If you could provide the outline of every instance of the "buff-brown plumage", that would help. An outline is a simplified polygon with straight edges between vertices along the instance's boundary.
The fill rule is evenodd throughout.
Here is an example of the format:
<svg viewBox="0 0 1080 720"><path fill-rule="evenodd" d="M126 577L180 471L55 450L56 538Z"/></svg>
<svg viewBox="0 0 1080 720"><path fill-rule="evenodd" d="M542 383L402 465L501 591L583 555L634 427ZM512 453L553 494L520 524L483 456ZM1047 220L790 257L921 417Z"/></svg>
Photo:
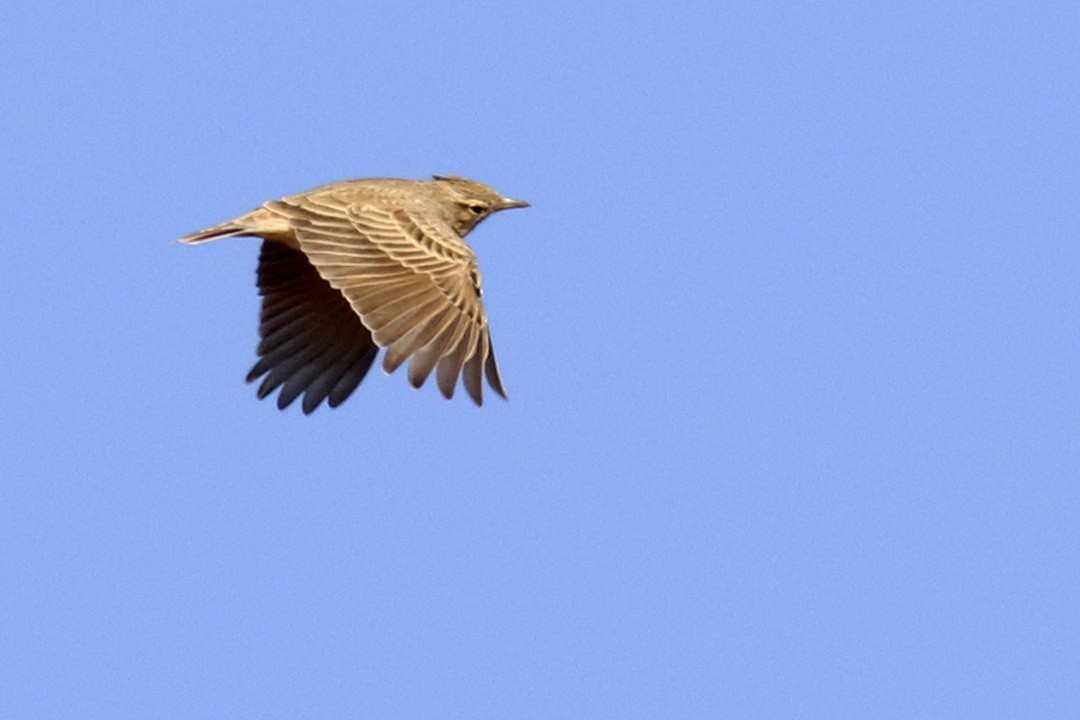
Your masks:
<svg viewBox="0 0 1080 720"><path fill-rule="evenodd" d="M277 406L284 408L303 394L302 410L309 414L325 400L333 408L345 400L362 381L380 349L385 349L383 368L389 373L409 361L408 376L413 387L420 387L433 372L443 396L452 398L459 376L476 405L483 404L482 377L499 395L506 397L495 358L483 302L480 271L474 253L463 239L478 223L498 210L528 206L525 202L504 197L483 184L461 178L437 176L429 181L373 179L340 182L274 201L232 221L181 238L180 242L195 244L223 237L255 236L263 239L257 276L262 303L258 360L247 377L249 382L264 378L257 395L262 399L281 387Z"/></svg>

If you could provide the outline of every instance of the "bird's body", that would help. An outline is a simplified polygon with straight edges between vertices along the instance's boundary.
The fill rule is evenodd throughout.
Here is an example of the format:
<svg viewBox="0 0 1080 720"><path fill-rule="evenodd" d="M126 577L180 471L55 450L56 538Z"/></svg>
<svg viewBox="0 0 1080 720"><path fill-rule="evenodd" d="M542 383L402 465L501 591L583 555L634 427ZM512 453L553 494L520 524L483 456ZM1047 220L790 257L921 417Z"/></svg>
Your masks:
<svg viewBox="0 0 1080 720"><path fill-rule="evenodd" d="M257 277L261 300L259 359L248 376L249 383L265 375L258 394L261 399L281 387L278 404L282 409L303 394L303 412L310 413L325 399L332 408L344 401L364 378L380 348L385 349L384 370L391 373L408 359L410 384L419 388L434 370L441 393L451 398L460 375L472 400L482 405L481 377L485 375L490 386L504 397L481 296L481 279L475 255L462 238L486 217L500 210L528 205L502 196L487 186L461 178L436 176L433 180L370 179L339 182L274 201L229 222L181 238L180 242L195 244L224 237L251 236L263 238Z"/></svg>

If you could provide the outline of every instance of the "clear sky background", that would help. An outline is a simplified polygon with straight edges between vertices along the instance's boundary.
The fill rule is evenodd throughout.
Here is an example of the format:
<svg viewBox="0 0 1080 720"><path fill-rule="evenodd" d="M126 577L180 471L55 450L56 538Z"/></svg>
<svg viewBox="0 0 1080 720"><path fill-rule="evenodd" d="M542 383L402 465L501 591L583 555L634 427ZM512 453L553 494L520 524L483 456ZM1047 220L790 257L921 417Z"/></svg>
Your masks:
<svg viewBox="0 0 1080 720"><path fill-rule="evenodd" d="M0 718L1067 718L1080 708L1080 334L1079 11L1074 3L533 3L328 3L8 3L0 12L0 204L2 208L0 481ZM242 380L256 356L255 239L186 247L171 241L278 197L338 179L371 176L426 177L435 173L471 176L534 206L494 217L470 237L482 263L495 344L511 400L477 407L376 371L338 410L280 412Z"/></svg>

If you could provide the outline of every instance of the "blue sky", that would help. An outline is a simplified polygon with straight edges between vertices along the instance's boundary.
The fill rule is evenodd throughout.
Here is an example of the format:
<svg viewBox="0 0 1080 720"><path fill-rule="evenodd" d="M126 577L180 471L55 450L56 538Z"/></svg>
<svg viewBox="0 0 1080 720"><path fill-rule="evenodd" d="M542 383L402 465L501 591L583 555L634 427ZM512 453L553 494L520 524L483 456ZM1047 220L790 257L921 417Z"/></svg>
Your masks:
<svg viewBox="0 0 1080 720"><path fill-rule="evenodd" d="M762 3L484 4L322 3L312 6L201 3L20 4L0 10L0 150L4 256L0 358L6 379L0 435L0 717L742 718L746 717L1003 718L1070 717L1080 705L1080 443L1078 90L1080 12L1070 3ZM257 344L256 240L241 239L188 248L171 241L278 197L341 178L471 176L534 206L492 218L470 237L483 267L487 306L510 401L473 406L376 371L340 409L280 412L243 383Z"/></svg>

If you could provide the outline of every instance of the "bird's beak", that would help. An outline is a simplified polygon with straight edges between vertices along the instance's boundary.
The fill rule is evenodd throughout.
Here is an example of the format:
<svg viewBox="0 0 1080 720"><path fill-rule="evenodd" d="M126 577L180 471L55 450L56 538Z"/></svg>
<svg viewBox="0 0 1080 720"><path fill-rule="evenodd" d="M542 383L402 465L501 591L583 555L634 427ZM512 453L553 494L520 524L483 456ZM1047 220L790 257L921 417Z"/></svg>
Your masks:
<svg viewBox="0 0 1080 720"><path fill-rule="evenodd" d="M518 208L525 208L530 207L530 203L522 200L518 200L504 197L500 201L498 209L499 210Z"/></svg>

